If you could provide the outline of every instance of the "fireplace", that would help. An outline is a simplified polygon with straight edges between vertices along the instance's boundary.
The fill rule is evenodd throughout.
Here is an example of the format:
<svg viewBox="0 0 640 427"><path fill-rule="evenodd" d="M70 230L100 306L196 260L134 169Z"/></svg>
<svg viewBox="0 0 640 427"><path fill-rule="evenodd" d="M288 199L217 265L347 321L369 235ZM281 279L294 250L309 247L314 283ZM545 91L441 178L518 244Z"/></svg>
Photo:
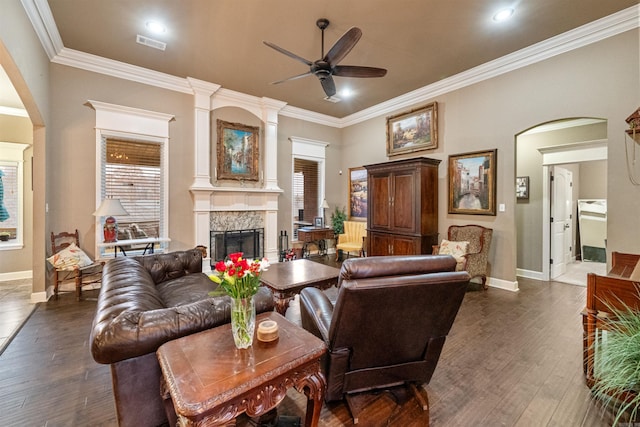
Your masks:
<svg viewBox="0 0 640 427"><path fill-rule="evenodd" d="M264 258L264 228L256 228L254 229L224 231L210 231L211 262L213 266L218 260L224 260L230 253L243 252L245 258L249 259Z"/></svg>

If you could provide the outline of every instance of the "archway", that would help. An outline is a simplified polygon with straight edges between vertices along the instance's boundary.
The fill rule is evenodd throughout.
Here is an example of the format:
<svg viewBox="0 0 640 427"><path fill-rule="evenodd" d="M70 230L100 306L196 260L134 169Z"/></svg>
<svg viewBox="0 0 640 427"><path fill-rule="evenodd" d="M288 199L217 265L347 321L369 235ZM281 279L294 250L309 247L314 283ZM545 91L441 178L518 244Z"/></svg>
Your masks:
<svg viewBox="0 0 640 427"><path fill-rule="evenodd" d="M517 254L517 275L542 280L550 280L552 269L551 244L552 240L551 201L551 177L554 167L564 166L573 172L573 196L570 202L571 220L568 230L571 234L568 240L571 253L571 263L576 257L576 246L580 238L576 233L578 226L576 208L578 199L606 199L607 120L595 118L569 118L546 123L532 127L516 136L516 177L529 177L529 199L517 199L516 212Z"/></svg>

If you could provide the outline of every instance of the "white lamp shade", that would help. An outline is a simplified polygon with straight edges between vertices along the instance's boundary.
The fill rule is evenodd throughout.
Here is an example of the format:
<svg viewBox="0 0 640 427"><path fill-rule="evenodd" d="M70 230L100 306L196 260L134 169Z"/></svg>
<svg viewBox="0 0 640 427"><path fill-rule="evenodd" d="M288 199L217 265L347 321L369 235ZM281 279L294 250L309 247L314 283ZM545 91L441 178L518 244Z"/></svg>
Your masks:
<svg viewBox="0 0 640 427"><path fill-rule="evenodd" d="M328 209L330 207L327 202L326 199L324 199L322 204L322 208L324 209Z"/></svg>
<svg viewBox="0 0 640 427"><path fill-rule="evenodd" d="M119 199L108 198L103 200L101 204L98 208L92 215L99 217L110 216L116 216L129 215L122 205Z"/></svg>

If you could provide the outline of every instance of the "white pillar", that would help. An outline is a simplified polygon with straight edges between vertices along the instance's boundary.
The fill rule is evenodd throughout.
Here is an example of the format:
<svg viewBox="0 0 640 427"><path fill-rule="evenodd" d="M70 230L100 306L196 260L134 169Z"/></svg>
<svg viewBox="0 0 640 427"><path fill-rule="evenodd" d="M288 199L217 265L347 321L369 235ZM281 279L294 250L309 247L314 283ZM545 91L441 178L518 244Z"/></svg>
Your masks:
<svg viewBox="0 0 640 427"><path fill-rule="evenodd" d="M193 89L194 98L194 179L190 189L193 200L194 222L194 245L203 245L208 247L210 252L209 225L211 197L214 188L211 183L210 164L210 98L221 86L191 78L186 78Z"/></svg>

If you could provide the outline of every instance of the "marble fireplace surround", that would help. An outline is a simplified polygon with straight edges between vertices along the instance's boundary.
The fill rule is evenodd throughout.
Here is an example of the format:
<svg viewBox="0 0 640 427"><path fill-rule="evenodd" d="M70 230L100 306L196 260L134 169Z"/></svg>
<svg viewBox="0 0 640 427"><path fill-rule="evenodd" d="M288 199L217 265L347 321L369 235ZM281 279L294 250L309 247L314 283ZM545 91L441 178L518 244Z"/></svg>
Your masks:
<svg viewBox="0 0 640 427"><path fill-rule="evenodd" d="M209 247L209 231L229 231L264 228L264 256L273 262L278 261L277 234L278 198L282 190L271 190L255 188L221 187L214 187L213 191L207 191L208 195L201 194L203 197L201 209L195 212L200 216L199 239L198 243ZM205 265L210 263L205 261Z"/></svg>

